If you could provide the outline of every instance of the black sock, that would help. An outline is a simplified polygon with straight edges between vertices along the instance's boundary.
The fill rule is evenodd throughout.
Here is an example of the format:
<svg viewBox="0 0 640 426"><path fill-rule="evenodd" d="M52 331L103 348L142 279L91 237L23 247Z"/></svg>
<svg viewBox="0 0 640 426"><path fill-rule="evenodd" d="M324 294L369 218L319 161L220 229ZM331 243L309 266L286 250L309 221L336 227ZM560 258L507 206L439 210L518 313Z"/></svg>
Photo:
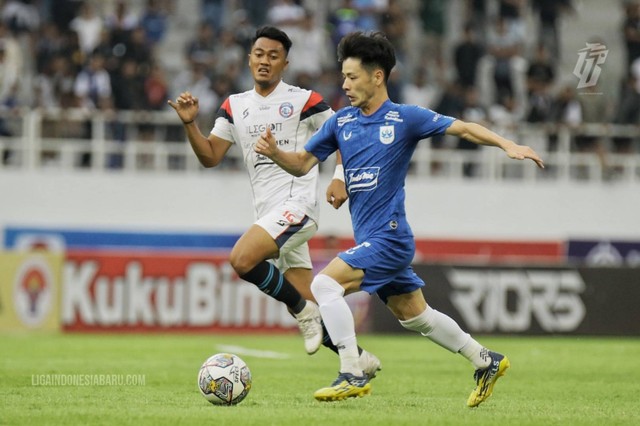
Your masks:
<svg viewBox="0 0 640 426"><path fill-rule="evenodd" d="M292 284L288 282L276 267L271 262L263 261L255 266L252 270L240 277L244 280L254 284L264 293L283 303L295 314L299 313L304 307L306 302Z"/></svg>
<svg viewBox="0 0 640 426"><path fill-rule="evenodd" d="M324 322L322 322L323 334L323 338L322 345L326 347L331 350L337 354L339 353L338 350L337 346L335 346L331 340L324 324ZM363 350L359 345L358 347L358 352L361 356Z"/></svg>

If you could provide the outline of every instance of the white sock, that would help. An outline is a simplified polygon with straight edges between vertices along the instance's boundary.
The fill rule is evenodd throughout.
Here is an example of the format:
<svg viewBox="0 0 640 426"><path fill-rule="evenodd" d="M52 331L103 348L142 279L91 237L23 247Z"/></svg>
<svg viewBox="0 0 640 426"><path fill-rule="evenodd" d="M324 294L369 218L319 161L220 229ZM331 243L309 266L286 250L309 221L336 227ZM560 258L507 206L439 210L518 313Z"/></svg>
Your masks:
<svg viewBox="0 0 640 426"><path fill-rule="evenodd" d="M357 376L362 376L363 372L359 364L359 356L355 331L355 325L352 313L344 298L344 290L342 286L332 278L323 274L319 274L314 279L311 285L311 290L319 306L322 318L330 338L333 343L337 346L341 363L340 372L344 372L353 374Z"/></svg>
<svg viewBox="0 0 640 426"><path fill-rule="evenodd" d="M488 349L485 348L475 340L471 337L468 342L461 348L459 352L462 355L472 363L476 369L483 369L489 366L491 362Z"/></svg>
<svg viewBox="0 0 640 426"><path fill-rule="evenodd" d="M470 335L464 332L455 321L448 316L428 306L420 315L408 320L399 320L403 327L420 333L436 343L452 352L456 353L471 339Z"/></svg>

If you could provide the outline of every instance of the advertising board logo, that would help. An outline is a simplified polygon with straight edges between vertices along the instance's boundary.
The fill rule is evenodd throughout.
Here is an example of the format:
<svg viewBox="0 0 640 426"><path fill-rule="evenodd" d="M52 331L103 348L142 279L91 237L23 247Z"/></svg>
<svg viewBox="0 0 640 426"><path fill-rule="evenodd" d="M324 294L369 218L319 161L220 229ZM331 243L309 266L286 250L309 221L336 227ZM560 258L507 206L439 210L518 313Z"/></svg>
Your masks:
<svg viewBox="0 0 640 426"><path fill-rule="evenodd" d="M52 273L49 266L44 259L34 257L30 257L23 262L20 266L15 277L14 286L14 306L18 317L25 325L34 327L40 325L44 320L51 309L53 294L53 280Z"/></svg>
<svg viewBox="0 0 640 426"><path fill-rule="evenodd" d="M453 289L451 301L471 331L480 332L502 331L507 332L519 332L529 330L534 319L545 332L568 332L573 331L580 326L586 314L586 308L581 296L586 286L580 274L576 271L534 270L498 270L460 269L454 268L448 272L447 277Z"/></svg>
<svg viewBox="0 0 640 426"><path fill-rule="evenodd" d="M604 64L609 52L605 44L598 43L586 43L586 47L578 51L578 60L574 68L573 73L579 80L577 87L579 89L595 86L597 83L601 73L600 65Z"/></svg>

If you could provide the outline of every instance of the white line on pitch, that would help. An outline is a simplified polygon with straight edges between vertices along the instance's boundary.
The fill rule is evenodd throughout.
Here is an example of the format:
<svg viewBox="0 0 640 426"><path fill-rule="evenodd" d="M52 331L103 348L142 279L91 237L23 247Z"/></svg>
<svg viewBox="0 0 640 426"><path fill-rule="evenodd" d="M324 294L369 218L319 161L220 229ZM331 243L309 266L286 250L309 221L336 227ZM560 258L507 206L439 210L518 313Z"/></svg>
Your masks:
<svg viewBox="0 0 640 426"><path fill-rule="evenodd" d="M219 350L228 352L233 353L239 355L243 355L254 356L260 358L285 359L290 358L289 354L272 351L268 351L253 349L248 348L239 346L219 344L220 345L216 345Z"/></svg>

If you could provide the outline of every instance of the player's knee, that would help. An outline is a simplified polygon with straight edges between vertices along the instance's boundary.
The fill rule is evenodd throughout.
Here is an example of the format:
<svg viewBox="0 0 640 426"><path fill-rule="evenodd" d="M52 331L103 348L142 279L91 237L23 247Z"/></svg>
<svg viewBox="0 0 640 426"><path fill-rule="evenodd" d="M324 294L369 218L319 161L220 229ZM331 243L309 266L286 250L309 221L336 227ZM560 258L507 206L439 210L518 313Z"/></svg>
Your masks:
<svg viewBox="0 0 640 426"><path fill-rule="evenodd" d="M312 293L319 304L325 303L336 298L344 297L344 288L335 280L327 275L319 274L313 280L310 287Z"/></svg>
<svg viewBox="0 0 640 426"><path fill-rule="evenodd" d="M236 251L232 251L229 260L231 265L234 270L239 276L243 276L250 272L257 264L257 262L249 256L247 256L241 253Z"/></svg>

